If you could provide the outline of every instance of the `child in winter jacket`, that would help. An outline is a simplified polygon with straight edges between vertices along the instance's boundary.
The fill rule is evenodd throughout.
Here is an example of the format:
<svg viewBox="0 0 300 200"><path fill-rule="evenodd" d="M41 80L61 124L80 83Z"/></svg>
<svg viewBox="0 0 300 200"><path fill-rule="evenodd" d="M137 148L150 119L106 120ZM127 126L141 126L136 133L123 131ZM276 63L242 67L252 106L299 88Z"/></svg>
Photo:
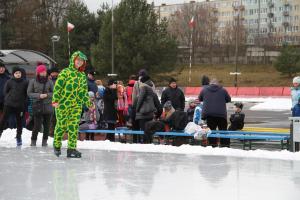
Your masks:
<svg viewBox="0 0 300 200"><path fill-rule="evenodd" d="M230 119L231 124L230 125L228 129L229 130L234 131L238 130L242 130L244 126L244 123L245 115L242 111L243 107L243 104L241 103L237 103L233 104L235 105L235 113L233 114L231 114Z"/></svg>
<svg viewBox="0 0 300 200"><path fill-rule="evenodd" d="M27 100L27 93L28 81L22 78L22 69L18 67L14 67L12 71L12 73L13 77L9 80L6 83L4 89L4 97L5 95L4 106L3 115L2 119L0 123L0 137L2 133L4 128L5 124L9 118L10 114L14 114L15 118L16 118L17 128L17 133L16 138L17 146L21 146L22 144L22 137L21 139L22 131L22 121L24 117L25 103Z"/></svg>
<svg viewBox="0 0 300 200"><path fill-rule="evenodd" d="M292 116L295 117L300 117L300 99L299 97L298 102L292 109Z"/></svg>
<svg viewBox="0 0 300 200"><path fill-rule="evenodd" d="M195 104L197 105L194 112L193 121L195 124L200 125L202 124L202 105L201 103L197 103L199 104Z"/></svg>
<svg viewBox="0 0 300 200"><path fill-rule="evenodd" d="M92 105L89 109L87 108L85 109L82 117L81 122L80 128L81 130L86 129L91 129L89 130L97 129L98 124L97 123L100 117L97 107L96 99L95 96L94 92L90 91L88 93ZM94 133L86 133L86 140L94 140Z"/></svg>
<svg viewBox="0 0 300 200"><path fill-rule="evenodd" d="M188 122L193 122L195 109L196 107L195 100L193 99L189 101L188 104L189 104L189 108L187 110Z"/></svg>
<svg viewBox="0 0 300 200"><path fill-rule="evenodd" d="M118 81L117 90L117 94L118 98L117 103L118 119L118 123L117 126L120 127L125 126L126 123L125 118L128 114L128 105L126 91L122 81Z"/></svg>

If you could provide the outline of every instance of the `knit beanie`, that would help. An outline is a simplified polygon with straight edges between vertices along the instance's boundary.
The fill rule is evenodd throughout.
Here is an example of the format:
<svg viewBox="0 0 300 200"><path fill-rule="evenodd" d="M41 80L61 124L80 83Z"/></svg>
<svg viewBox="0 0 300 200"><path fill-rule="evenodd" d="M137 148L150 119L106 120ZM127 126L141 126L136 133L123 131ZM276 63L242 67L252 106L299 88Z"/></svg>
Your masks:
<svg viewBox="0 0 300 200"><path fill-rule="evenodd" d="M148 71L147 73L146 69L141 69L138 73L138 75L139 77L148 76Z"/></svg>
<svg viewBox="0 0 300 200"><path fill-rule="evenodd" d="M170 78L169 83L170 84L174 82L176 83L177 82L176 79L172 78Z"/></svg>
<svg viewBox="0 0 300 200"><path fill-rule="evenodd" d="M38 65L36 69L36 74L40 74L44 72L47 72L47 69L45 65L41 64L42 65Z"/></svg>
<svg viewBox="0 0 300 200"><path fill-rule="evenodd" d="M5 68L4 62L3 64L0 60L0 67L4 67Z"/></svg>
<svg viewBox="0 0 300 200"><path fill-rule="evenodd" d="M89 91L88 94L90 98L95 98L95 95L93 91Z"/></svg>
<svg viewBox="0 0 300 200"><path fill-rule="evenodd" d="M293 79L293 83L297 83L300 84L300 76L295 77Z"/></svg>
<svg viewBox="0 0 300 200"><path fill-rule="evenodd" d="M113 79L109 79L107 83L108 86L110 86L116 83L117 82Z"/></svg>
<svg viewBox="0 0 300 200"><path fill-rule="evenodd" d="M164 105L164 108L168 110L170 110L172 107L172 102L170 101L166 101Z"/></svg>
<svg viewBox="0 0 300 200"><path fill-rule="evenodd" d="M13 74L18 71L22 73L22 72L21 68L16 66L17 67L13 67L12 71L12 75Z"/></svg>

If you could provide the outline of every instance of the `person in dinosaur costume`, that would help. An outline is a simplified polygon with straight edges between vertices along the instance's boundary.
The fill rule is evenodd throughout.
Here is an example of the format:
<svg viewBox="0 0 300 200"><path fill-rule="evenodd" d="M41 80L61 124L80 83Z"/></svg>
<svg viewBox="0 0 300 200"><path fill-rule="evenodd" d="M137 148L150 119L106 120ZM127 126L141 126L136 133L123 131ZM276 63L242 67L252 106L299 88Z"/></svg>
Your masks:
<svg viewBox="0 0 300 200"><path fill-rule="evenodd" d="M57 122L54 133L54 154L59 157L61 154L61 150L62 140L64 133L68 133L68 142L67 157L72 158L81 158L81 153L76 150L77 142L77 137L79 126L80 119L83 106L90 107L91 103L89 99L88 92L87 80L84 72L86 64L87 57L80 51L76 51L71 57L69 67L63 69L59 75L54 88L52 102L53 107L55 107Z"/></svg>

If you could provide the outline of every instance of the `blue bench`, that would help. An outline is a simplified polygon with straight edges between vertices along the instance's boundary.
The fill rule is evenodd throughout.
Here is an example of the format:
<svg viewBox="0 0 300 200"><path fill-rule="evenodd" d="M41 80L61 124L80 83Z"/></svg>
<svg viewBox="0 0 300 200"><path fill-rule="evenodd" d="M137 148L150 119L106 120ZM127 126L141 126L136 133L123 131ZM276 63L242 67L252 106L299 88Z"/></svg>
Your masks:
<svg viewBox="0 0 300 200"><path fill-rule="evenodd" d="M249 142L249 146L248 144L249 149L252 149L252 142L255 141L280 141L281 143L281 149L283 149L285 145L287 149L289 144L290 134L288 133L282 133L262 132L258 132L230 131L225 131L213 130L211 134L207 137L216 138L227 138L231 139L242 140L243 142L243 150L247 146L246 142Z"/></svg>
<svg viewBox="0 0 300 200"><path fill-rule="evenodd" d="M285 145L287 149L289 144L290 134L288 133L283 133L261 132L255 132L233 131L213 130L211 134L208 135L209 138L223 138L234 139L243 141L243 150L244 148L245 150L247 145L251 150L252 148L252 142L255 141L280 141L281 143L281 148L283 149ZM144 135L144 131L138 131L125 129L107 130L102 130L96 129L98 130L81 130L78 132L85 133L99 133L112 134L116 134L120 135L121 134L125 135L125 141L126 139L126 135L140 135L138 136ZM190 139L193 140L193 136L194 135L183 132L157 132L152 136L158 136L163 137L168 139L172 138L185 137ZM248 142L249 144L246 143Z"/></svg>

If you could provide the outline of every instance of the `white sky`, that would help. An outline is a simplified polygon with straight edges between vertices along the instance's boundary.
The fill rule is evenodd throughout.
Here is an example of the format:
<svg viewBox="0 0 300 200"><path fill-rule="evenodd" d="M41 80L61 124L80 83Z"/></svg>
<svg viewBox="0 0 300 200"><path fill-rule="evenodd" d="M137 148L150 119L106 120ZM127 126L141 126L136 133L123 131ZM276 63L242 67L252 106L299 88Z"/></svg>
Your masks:
<svg viewBox="0 0 300 200"><path fill-rule="evenodd" d="M89 9L93 12L96 12L99 7L104 3L109 3L107 4L111 5L112 0L83 0L87 5ZM154 2L155 5L161 5L162 3L171 4L182 3L186 2L190 2L190 0L146 0L150 3ZM116 4L118 3L122 0L113 0L115 5ZM195 0L198 2L202 1L204 0Z"/></svg>

